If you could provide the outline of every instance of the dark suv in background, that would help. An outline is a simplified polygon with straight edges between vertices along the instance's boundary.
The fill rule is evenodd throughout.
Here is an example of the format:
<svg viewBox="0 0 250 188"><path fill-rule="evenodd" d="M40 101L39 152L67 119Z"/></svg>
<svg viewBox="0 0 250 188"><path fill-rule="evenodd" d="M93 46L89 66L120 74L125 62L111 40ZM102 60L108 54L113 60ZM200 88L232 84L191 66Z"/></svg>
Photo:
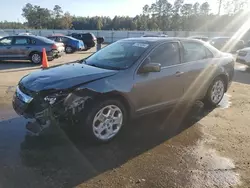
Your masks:
<svg viewBox="0 0 250 188"><path fill-rule="evenodd" d="M95 47L96 39L95 35L91 33L73 33L67 36L71 36L79 40L82 40L84 42L85 46L85 50L87 50L93 47Z"/></svg>

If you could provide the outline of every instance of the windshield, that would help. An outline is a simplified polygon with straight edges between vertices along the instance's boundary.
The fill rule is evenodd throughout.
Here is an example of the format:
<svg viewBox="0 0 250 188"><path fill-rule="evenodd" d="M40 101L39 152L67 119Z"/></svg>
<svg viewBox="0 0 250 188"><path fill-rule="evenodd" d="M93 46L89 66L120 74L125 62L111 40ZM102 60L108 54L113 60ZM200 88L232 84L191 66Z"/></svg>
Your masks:
<svg viewBox="0 0 250 188"><path fill-rule="evenodd" d="M134 62L138 60L140 57L146 50L149 46L149 43L142 41L144 42L126 41L122 41L120 42L116 42L110 45L109 45L86 59L86 64L102 68L113 69L126 69L131 66Z"/></svg>

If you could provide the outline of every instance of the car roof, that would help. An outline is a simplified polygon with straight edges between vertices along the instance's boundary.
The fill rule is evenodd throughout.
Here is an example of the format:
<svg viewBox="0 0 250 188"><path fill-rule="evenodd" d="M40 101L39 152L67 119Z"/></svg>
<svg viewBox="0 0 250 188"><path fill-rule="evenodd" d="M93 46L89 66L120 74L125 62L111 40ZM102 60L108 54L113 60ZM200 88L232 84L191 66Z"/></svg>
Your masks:
<svg viewBox="0 0 250 188"><path fill-rule="evenodd" d="M32 38L32 37L36 38L38 36L34 35L27 35L23 34L25 35L15 35L5 36L8 37L20 37L18 38L23 37L28 37Z"/></svg>
<svg viewBox="0 0 250 188"><path fill-rule="evenodd" d="M210 37L199 35L195 35L197 36L191 36L188 38L208 38Z"/></svg>
<svg viewBox="0 0 250 188"><path fill-rule="evenodd" d="M60 36L61 37L66 35L60 34L52 34L47 37L56 37Z"/></svg>
<svg viewBox="0 0 250 188"><path fill-rule="evenodd" d="M179 41L177 40L186 41L190 41L201 42L201 41L194 39L187 38L175 37L140 37L136 38L128 38L120 40L120 41L124 41L139 42L157 43L159 43L167 41L171 42L172 41Z"/></svg>
<svg viewBox="0 0 250 188"><path fill-rule="evenodd" d="M211 39L230 39L230 37L214 37Z"/></svg>

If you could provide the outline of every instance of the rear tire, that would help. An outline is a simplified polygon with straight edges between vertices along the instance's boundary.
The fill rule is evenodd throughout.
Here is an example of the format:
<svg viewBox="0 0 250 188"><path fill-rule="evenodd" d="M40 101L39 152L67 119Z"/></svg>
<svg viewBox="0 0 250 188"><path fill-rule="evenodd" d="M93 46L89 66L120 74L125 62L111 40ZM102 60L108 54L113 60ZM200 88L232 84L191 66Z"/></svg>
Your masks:
<svg viewBox="0 0 250 188"><path fill-rule="evenodd" d="M226 84L222 77L218 77L214 79L207 92L206 97L205 96L204 102L207 107L216 107L221 101L223 97L225 92L226 92Z"/></svg>
<svg viewBox="0 0 250 188"><path fill-rule="evenodd" d="M42 57L41 53L35 52L31 54L30 57L31 62L35 64L41 64L42 62Z"/></svg>
<svg viewBox="0 0 250 188"><path fill-rule="evenodd" d="M90 108L88 109L91 109L87 115L85 119L81 124L81 126L82 130L89 142L94 143L106 143L112 140L116 137L123 127L127 120L127 112L123 104L118 100L104 100L106 101L99 102L95 104Z"/></svg>

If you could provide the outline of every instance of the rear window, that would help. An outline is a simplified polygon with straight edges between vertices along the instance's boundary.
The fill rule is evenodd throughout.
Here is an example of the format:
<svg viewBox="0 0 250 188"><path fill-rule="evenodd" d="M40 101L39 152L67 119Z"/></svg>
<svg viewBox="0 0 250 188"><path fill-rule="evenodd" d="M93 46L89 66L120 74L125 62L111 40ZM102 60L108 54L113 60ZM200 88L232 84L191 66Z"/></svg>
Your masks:
<svg viewBox="0 0 250 188"><path fill-rule="evenodd" d="M84 34L81 36L87 39L93 39L93 36L92 35L88 33L89 34Z"/></svg>
<svg viewBox="0 0 250 188"><path fill-rule="evenodd" d="M47 38L39 36L36 36L37 39L43 42L48 43L53 43L55 42Z"/></svg>

